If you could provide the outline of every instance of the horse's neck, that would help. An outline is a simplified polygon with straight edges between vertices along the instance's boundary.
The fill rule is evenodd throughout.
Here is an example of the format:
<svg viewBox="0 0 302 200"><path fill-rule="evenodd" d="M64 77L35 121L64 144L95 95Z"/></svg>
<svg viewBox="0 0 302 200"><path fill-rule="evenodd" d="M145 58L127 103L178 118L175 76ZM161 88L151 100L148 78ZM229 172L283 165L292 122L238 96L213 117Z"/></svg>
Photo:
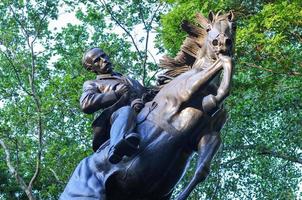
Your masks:
<svg viewBox="0 0 302 200"><path fill-rule="evenodd" d="M217 57L216 55L208 45L204 45L202 49L200 51L197 56L197 58L192 68L203 69L207 68L213 65L217 59Z"/></svg>
<svg viewBox="0 0 302 200"><path fill-rule="evenodd" d="M202 48L198 54L197 58L192 68L195 68L200 70L204 70L208 68L212 67L217 60L218 58L214 51L212 49L208 44L205 44ZM220 75L218 75L210 82L209 86L211 85L210 89L211 88L213 87L215 88L219 83L220 79Z"/></svg>

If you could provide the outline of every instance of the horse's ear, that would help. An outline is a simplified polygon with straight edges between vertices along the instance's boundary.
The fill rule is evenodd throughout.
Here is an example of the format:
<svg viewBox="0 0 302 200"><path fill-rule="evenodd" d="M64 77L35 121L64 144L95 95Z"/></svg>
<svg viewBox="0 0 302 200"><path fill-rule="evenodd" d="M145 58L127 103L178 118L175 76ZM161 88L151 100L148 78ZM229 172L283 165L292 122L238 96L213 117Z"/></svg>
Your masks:
<svg viewBox="0 0 302 200"><path fill-rule="evenodd" d="M213 12L211 11L210 10L209 15L208 17L210 22L213 22L215 16Z"/></svg>
<svg viewBox="0 0 302 200"><path fill-rule="evenodd" d="M228 15L228 19L229 21L233 21L234 19L234 14L231 10Z"/></svg>
<svg viewBox="0 0 302 200"><path fill-rule="evenodd" d="M219 10L216 15L217 18L219 16L222 15L222 11L220 10Z"/></svg>

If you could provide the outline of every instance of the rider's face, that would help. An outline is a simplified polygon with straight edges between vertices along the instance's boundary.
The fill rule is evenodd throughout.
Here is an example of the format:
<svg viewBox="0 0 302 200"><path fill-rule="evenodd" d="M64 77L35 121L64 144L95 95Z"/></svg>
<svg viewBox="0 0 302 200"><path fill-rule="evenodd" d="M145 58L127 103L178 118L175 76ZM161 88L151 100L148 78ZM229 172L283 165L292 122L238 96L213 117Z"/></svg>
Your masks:
<svg viewBox="0 0 302 200"><path fill-rule="evenodd" d="M108 73L112 71L112 64L109 59L109 57L104 53L102 53L96 57L93 62L94 64L94 65L100 73Z"/></svg>

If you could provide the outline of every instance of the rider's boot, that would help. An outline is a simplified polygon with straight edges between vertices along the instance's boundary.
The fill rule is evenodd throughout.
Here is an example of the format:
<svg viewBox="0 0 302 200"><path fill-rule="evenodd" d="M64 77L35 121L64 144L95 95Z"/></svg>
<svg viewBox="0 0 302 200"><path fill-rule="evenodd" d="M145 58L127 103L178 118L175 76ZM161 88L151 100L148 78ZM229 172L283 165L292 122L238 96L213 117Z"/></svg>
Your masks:
<svg viewBox="0 0 302 200"><path fill-rule="evenodd" d="M112 164L116 164L120 162L122 160L123 156L127 156L129 157L136 153L138 150L139 149L140 137L137 133L130 133L126 135L126 136L113 146L111 148L109 151L109 155L108 156L109 160Z"/></svg>
<svg viewBox="0 0 302 200"><path fill-rule="evenodd" d="M133 106L125 106L117 110L111 117L112 124L110 132L110 142L111 148L109 152L108 158L111 163L115 164L121 161L124 155L130 157L138 151L141 138L139 134L133 132L136 125L136 117L138 112L135 108L135 105L138 105L139 101L135 102L137 103L133 103Z"/></svg>

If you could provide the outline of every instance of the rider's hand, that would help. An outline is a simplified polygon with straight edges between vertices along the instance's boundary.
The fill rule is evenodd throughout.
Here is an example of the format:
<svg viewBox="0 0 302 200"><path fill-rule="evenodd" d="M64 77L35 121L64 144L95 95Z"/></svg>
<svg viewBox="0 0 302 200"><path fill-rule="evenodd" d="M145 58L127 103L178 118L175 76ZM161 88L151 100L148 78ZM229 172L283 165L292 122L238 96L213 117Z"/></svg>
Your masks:
<svg viewBox="0 0 302 200"><path fill-rule="evenodd" d="M127 85L120 85L122 86L116 89L118 90L115 90L116 95L119 97L120 97L125 94L129 94L130 90L129 86Z"/></svg>

